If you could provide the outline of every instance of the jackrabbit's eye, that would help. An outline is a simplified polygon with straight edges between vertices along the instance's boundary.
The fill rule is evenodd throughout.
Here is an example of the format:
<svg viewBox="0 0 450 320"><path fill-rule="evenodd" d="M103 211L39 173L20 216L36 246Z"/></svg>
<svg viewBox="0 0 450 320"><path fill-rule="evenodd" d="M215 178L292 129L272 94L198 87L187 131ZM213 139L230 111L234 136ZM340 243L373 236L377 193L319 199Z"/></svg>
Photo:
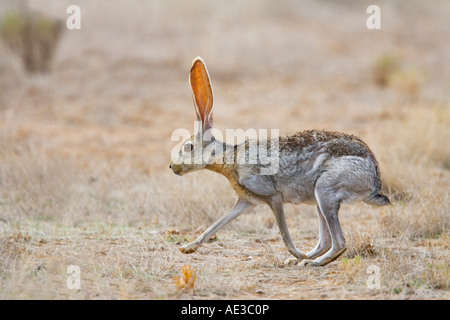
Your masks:
<svg viewBox="0 0 450 320"><path fill-rule="evenodd" d="M186 152L190 152L192 149L192 144L190 143L188 143L184 145L184 149Z"/></svg>

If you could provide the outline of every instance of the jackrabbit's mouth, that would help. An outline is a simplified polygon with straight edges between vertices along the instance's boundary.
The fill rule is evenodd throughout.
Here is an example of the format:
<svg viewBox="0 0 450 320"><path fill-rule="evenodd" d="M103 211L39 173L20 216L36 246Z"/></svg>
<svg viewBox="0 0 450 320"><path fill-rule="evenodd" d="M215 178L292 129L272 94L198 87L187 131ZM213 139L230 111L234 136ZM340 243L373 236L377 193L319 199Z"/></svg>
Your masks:
<svg viewBox="0 0 450 320"><path fill-rule="evenodd" d="M180 166L176 165L175 165L171 163L169 167L173 172L175 174L179 176L183 175L182 174L182 170Z"/></svg>

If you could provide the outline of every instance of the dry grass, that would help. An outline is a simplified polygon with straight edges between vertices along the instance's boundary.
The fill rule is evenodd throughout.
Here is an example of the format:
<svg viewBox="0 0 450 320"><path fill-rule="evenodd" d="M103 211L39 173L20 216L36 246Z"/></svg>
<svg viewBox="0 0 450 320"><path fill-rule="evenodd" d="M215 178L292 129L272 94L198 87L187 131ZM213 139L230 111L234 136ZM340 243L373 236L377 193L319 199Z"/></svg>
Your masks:
<svg viewBox="0 0 450 320"><path fill-rule="evenodd" d="M308 2L308 14L300 10L294 1L275 7L268 0L251 9L233 1L228 7L207 6L199 0L197 8L210 13L204 22L210 26L199 42L195 32L202 29L195 9L173 1L125 1L103 6L101 1L85 4L82 31L65 34L52 75L29 77L21 73L13 56L0 55L0 253L0 299L225 299L339 299L449 299L450 234L449 191L450 183L450 98L448 94L448 51L445 46L448 5L441 2L424 10L421 2L408 3L408 10L385 3L394 12L400 12L398 25L385 24L386 33L368 33L359 26L362 10L343 4ZM234 204L234 194L225 178L208 171L179 177L167 170L172 146L171 133L177 127L191 128L194 116L186 75L192 58L201 54L208 63L216 95L215 119L217 128L280 128L283 135L302 129L323 128L358 134L370 145L380 162L384 191L393 201L390 207L372 208L364 204L344 205L339 213L349 248L339 260L323 268L284 267L283 262L288 256L269 207L260 206L242 215L194 254L182 255L179 246L194 239ZM420 78L413 74L402 74L411 84L378 86L372 81L373 63L386 52L403 60L399 63L440 76ZM318 225L313 207L286 205L287 221L297 246L307 251L317 243ZM188 264L195 273L195 286L187 291L178 289L174 280ZM79 265L81 272L81 290L69 290L66 285L68 265ZM30 1L35 8L45 4L49 14L64 19L64 2ZM369 289L366 284L369 266L379 266L381 289ZM340 10L346 10L345 23L329 24ZM430 22L442 31L435 33L426 29ZM163 27L160 21L176 21ZM411 20L418 29L409 28Z"/></svg>

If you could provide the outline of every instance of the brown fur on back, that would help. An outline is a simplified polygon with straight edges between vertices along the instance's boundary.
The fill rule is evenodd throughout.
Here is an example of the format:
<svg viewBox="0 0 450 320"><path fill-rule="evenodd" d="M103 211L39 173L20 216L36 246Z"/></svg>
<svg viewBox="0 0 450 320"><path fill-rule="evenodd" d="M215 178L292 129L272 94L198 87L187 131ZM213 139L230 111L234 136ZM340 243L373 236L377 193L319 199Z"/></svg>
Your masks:
<svg viewBox="0 0 450 320"><path fill-rule="evenodd" d="M316 145L323 145L329 154L336 157L354 155L352 156L369 157L376 158L366 143L356 136L339 132L320 130L305 130L307 131L298 132L292 135L283 137L280 138L280 150L286 150L301 149L315 146Z"/></svg>

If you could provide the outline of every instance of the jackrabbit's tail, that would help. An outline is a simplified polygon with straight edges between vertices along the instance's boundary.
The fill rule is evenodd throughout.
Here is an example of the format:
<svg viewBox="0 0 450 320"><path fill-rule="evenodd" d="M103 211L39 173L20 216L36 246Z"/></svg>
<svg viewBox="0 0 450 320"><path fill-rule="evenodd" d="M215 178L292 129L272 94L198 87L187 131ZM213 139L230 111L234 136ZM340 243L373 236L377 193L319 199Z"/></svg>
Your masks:
<svg viewBox="0 0 450 320"><path fill-rule="evenodd" d="M365 200L364 201L365 203L376 206L381 206L390 205L391 203L388 197L382 194L378 193L374 194Z"/></svg>

